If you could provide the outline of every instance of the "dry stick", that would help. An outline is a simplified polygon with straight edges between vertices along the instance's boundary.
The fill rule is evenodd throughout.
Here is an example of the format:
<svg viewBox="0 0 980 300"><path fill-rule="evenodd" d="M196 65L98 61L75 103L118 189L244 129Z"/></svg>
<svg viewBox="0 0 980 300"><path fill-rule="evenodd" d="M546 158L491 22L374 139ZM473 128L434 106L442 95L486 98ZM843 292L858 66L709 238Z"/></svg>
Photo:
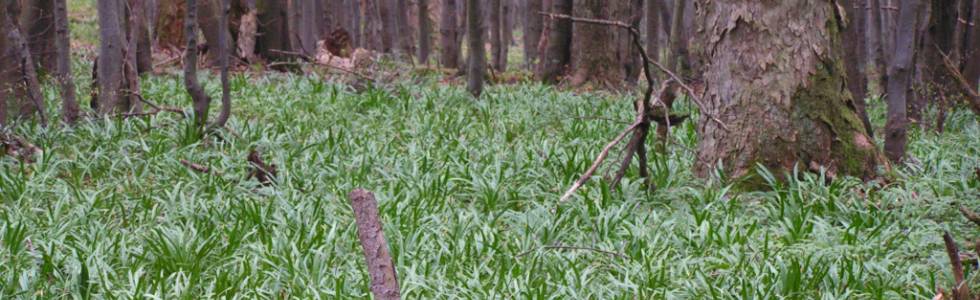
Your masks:
<svg viewBox="0 0 980 300"><path fill-rule="evenodd" d="M400 292L395 268L383 231L383 227L380 220L376 199L372 193L363 189L354 189L349 195L357 227L358 235L366 260L371 281L371 289L375 299L400 299Z"/></svg>
<svg viewBox="0 0 980 300"><path fill-rule="evenodd" d="M180 162L183 165L197 172L205 174L209 174L211 173L211 169L206 166L201 165L194 163L192 163L184 159L181 159Z"/></svg>
<svg viewBox="0 0 980 300"><path fill-rule="evenodd" d="M959 209L962 214L969 220L979 226L980 226L980 215L979 215L965 206L960 206Z"/></svg>
<svg viewBox="0 0 980 300"><path fill-rule="evenodd" d="M942 51L936 46L937 50L943 58L943 63L947 71L957 82L966 95L969 102L968 104L975 114L980 114L980 93L976 90L974 85L970 83L958 69L948 56L947 54Z"/></svg>
<svg viewBox="0 0 980 300"><path fill-rule="evenodd" d="M588 170L568 189L560 199L559 202L562 203L566 202L574 193L576 191L588 181L608 155L610 150L621 141L625 138L626 135L636 129L641 123L634 123L629 126L614 139L605 146Z"/></svg>
<svg viewBox="0 0 980 300"><path fill-rule="evenodd" d="M307 62L312 63L315 65L326 66L326 67L342 71L349 74L354 75L363 79L371 81L374 81L374 79L366 75L353 70L348 69L333 65L320 63L315 59L309 56L302 53L291 51L286 51L274 49L270 49L270 52L278 53L288 55L294 56L298 57ZM289 62L280 62L278 63L269 64L272 66L276 64L280 64L284 65L289 64L294 65L298 65L297 63Z"/></svg>
<svg viewBox="0 0 980 300"><path fill-rule="evenodd" d="M954 299L969 299L971 293L968 285L964 281L964 273L962 263L959 255L959 251L952 237L948 232L944 232L943 238L947 254L949 256L955 281L955 285L953 289Z"/></svg>

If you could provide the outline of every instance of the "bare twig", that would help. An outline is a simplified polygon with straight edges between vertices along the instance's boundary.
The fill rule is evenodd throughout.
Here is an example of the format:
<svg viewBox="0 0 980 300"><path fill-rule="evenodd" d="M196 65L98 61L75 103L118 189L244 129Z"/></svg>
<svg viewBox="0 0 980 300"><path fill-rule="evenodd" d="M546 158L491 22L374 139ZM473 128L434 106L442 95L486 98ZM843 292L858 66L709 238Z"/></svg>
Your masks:
<svg viewBox="0 0 980 300"><path fill-rule="evenodd" d="M194 171L205 174L211 174L211 170L209 167L194 163L187 161L189 160L181 159L180 162L183 165Z"/></svg>
<svg viewBox="0 0 980 300"><path fill-rule="evenodd" d="M256 150L254 149L250 151L247 160L253 167L253 171L250 173L249 178L256 178L262 185L268 185L274 182L277 175L277 167L273 164L268 164L261 159L261 154Z"/></svg>
<svg viewBox="0 0 980 300"><path fill-rule="evenodd" d="M278 53L297 57L306 62L311 63L315 65L323 66L350 74L361 78L370 81L375 81L372 77L350 69L344 68L326 63L321 63L312 57L302 53L291 51L284 51L273 49L269 51ZM270 67L277 64L280 65L299 65L294 62L281 62L277 63L270 64Z"/></svg>

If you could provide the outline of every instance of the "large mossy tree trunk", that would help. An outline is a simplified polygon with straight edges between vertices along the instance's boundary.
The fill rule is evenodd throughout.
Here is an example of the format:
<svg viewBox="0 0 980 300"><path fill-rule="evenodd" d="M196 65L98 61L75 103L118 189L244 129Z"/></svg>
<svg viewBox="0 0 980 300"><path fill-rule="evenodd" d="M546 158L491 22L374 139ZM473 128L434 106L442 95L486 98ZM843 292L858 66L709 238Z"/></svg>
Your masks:
<svg viewBox="0 0 980 300"><path fill-rule="evenodd" d="M700 136L695 171L700 176L708 176L719 163L730 178L743 179L749 188L757 187L760 179L751 176L760 164L779 176L797 168L805 169L825 169L830 173L868 178L875 177L878 165L887 165L872 141L866 134L846 85L840 40L839 16L832 2L801 0L767 1L721 1L699 0L700 48L705 62L704 77L706 87L698 130Z"/></svg>

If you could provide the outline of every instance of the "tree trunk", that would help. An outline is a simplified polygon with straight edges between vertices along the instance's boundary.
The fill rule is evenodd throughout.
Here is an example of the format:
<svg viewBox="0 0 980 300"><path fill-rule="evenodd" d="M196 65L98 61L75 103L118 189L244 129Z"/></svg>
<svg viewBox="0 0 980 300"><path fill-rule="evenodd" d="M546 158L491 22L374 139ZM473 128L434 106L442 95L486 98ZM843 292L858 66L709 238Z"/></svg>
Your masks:
<svg viewBox="0 0 980 300"><path fill-rule="evenodd" d="M239 57L248 62L255 62L256 37L258 32L258 15L255 0L243 0L242 4L244 12L240 19L239 25L237 47L237 52Z"/></svg>
<svg viewBox="0 0 980 300"><path fill-rule="evenodd" d="M396 49L401 49L399 44L400 40L398 37L399 30L397 27L396 14L394 10L396 7L396 0L378 0L380 1L377 6L380 17L381 25L380 31L381 37L381 51L385 53L389 53Z"/></svg>
<svg viewBox="0 0 980 300"><path fill-rule="evenodd" d="M183 30L183 18L185 14L185 3L181 0L159 0L156 7L157 15L154 21L155 25L156 42L158 47L165 48L182 48L184 43Z"/></svg>
<svg viewBox="0 0 980 300"><path fill-rule="evenodd" d="M443 0L440 22L440 49L441 53L440 57L441 65L445 68L449 68L454 69L459 67L460 51L460 45L457 21L457 0Z"/></svg>
<svg viewBox="0 0 980 300"><path fill-rule="evenodd" d="M97 64L98 100L95 105L99 114L106 115L113 112L120 113L126 112L128 105L123 89L125 88L123 60L124 62L123 48L125 44L120 17L120 2L115 0L97 0L100 43Z"/></svg>
<svg viewBox="0 0 980 300"><path fill-rule="evenodd" d="M971 25L968 30L968 51L964 54L966 58L965 65L964 76L969 83L976 85L980 79L980 0L974 0L972 7L972 18Z"/></svg>
<svg viewBox="0 0 980 300"><path fill-rule="evenodd" d="M503 39L503 24L502 5L501 0L490 0L488 3L489 7L490 39L493 63L492 64L495 71L502 72L506 69L506 59L504 51L505 46Z"/></svg>
<svg viewBox="0 0 980 300"><path fill-rule="evenodd" d="M290 1L290 10L292 11L290 21L290 38L292 42L293 49L302 54L311 57L316 54L316 43L319 37L319 33L317 25L317 18L315 3L311 0L303 0L299 1Z"/></svg>
<svg viewBox="0 0 980 300"><path fill-rule="evenodd" d="M885 131L885 155L894 162L900 162L904 158L907 141L907 104L908 92L911 87L911 79L916 37L916 25L918 17L918 13L921 8L919 0L900 0L900 13L894 52L892 59L889 63L888 69L887 104L887 121Z"/></svg>
<svg viewBox="0 0 980 300"><path fill-rule="evenodd" d="M663 0L645 0L646 28L647 33L646 40L646 50L651 60L660 61L660 40L661 22L660 14L664 9Z"/></svg>
<svg viewBox="0 0 980 300"><path fill-rule="evenodd" d="M395 0L395 9L394 13L397 31L396 30L399 48L407 58L415 54L415 44L413 30L408 21L409 17L408 18L409 7L406 2L408 0Z"/></svg>
<svg viewBox="0 0 980 300"><path fill-rule="evenodd" d="M842 2L845 8L846 14L849 18L843 33L844 40L843 41L845 52L845 62L847 74L847 83L858 113L864 125L867 134L873 137L873 131L865 107L865 99L867 95L867 88L864 59L866 56L864 52L867 47L864 43L863 35L865 31L865 22L863 8L864 0L853 0L848 2Z"/></svg>
<svg viewBox="0 0 980 300"><path fill-rule="evenodd" d="M671 16L671 27L669 37L669 52L666 57L666 66L679 75L683 75L682 72L686 63L686 45L685 40L682 36L684 35L684 13L687 0L675 0Z"/></svg>
<svg viewBox="0 0 980 300"><path fill-rule="evenodd" d="M573 27L574 33L573 47L574 71L570 82L571 86L580 86L590 83L599 88L612 89L617 89L621 87L625 75L617 57L617 49L616 36L608 26L584 23L575 23ZM615 20L615 11L625 4L625 0L606 1L602 0L576 0L574 15L578 17L607 20Z"/></svg>
<svg viewBox="0 0 980 300"><path fill-rule="evenodd" d="M152 56L153 44L151 32L150 20L153 20L151 12L153 9L155 1L150 1L146 2L141 0L134 3L135 10L140 14L136 31L137 53L136 51L137 70L139 74L143 74L147 72L151 72L153 68Z"/></svg>
<svg viewBox="0 0 980 300"><path fill-rule="evenodd" d="M280 60L290 58L276 51L291 51L288 25L286 0L258 0L257 4L258 14L258 35L256 43L257 52L267 59Z"/></svg>
<svg viewBox="0 0 980 300"><path fill-rule="evenodd" d="M704 78L706 87L698 129L700 138L695 172L702 177L710 175L719 162L727 175L737 179L749 179L743 182L746 188L762 188L763 180L752 176L758 164L768 168L774 175L791 174L795 166L819 170L824 167L830 174L852 175L867 178L875 176L876 166L882 161L872 141L865 133L844 82L844 68L835 6L832 2L799 0L771 1L741 1L731 2L699 0L700 41L704 41L701 50L706 63Z"/></svg>
<svg viewBox="0 0 980 300"><path fill-rule="evenodd" d="M431 35L432 29L430 15L430 8L427 0L418 0L417 6L418 4L419 44L419 51L418 56L421 63L428 65L429 61L429 57L431 50Z"/></svg>
<svg viewBox="0 0 980 300"><path fill-rule="evenodd" d="M552 19L545 21L551 24L547 34L546 49L542 59L542 65L538 76L544 83L554 84L558 83L571 62L571 57L573 36L572 21L565 19ZM573 0L553 0L553 4L551 8L552 13L559 14L572 15L573 4Z"/></svg>
<svg viewBox="0 0 980 300"><path fill-rule="evenodd" d="M625 82L630 85L635 85L639 79L640 72L644 66L640 58L639 49L632 44L632 36L627 32L623 30L616 30L620 43L620 52L626 56L621 58L621 63L623 66L625 74ZM628 6L624 6L623 12L628 19L628 24L639 30L641 21L643 17L643 4L644 0L630 0Z"/></svg>
<svg viewBox="0 0 980 300"><path fill-rule="evenodd" d="M883 25L880 4L880 0L867 0L868 4L866 11L866 18L869 22L866 28L866 36L868 49L867 52L869 56L868 62L871 66L868 71L874 75L874 82L877 87L877 93L882 94L887 84L887 74L885 61L884 46L882 40L882 29Z"/></svg>
<svg viewBox="0 0 980 300"><path fill-rule="evenodd" d="M222 90L221 98L222 106L218 117L214 124L212 124L212 128L223 128L230 117L231 111L230 85L229 80L229 58L231 50L230 43L230 35L228 31L223 30L221 35L218 41L219 47L218 51L220 71L220 78ZM230 0L221 0L221 8L219 16L219 25L223 28L229 28L228 15L228 11L231 5Z"/></svg>
<svg viewBox="0 0 980 300"><path fill-rule="evenodd" d="M211 101L210 97L206 94L198 81L197 72L198 55L196 50L198 45L197 42L197 24L196 24L198 8L196 0L186 0L186 16L184 21L185 29L185 38L187 42L184 58L184 81L186 90L192 99L195 116L195 123L199 131L202 132L207 124L209 107Z"/></svg>
<svg viewBox="0 0 980 300"><path fill-rule="evenodd" d="M37 71L45 73L54 73L56 67L55 32L53 20L53 2L50 0L30 0L21 2L24 3L20 16L20 23L26 34L25 38L27 41Z"/></svg>
<svg viewBox="0 0 980 300"><path fill-rule="evenodd" d="M383 29L380 12L378 0L362 0L362 14L364 21L364 28L362 32L362 41L368 49L384 52L389 52L391 40L387 38L387 47L385 46L386 34L382 31Z"/></svg>
<svg viewBox="0 0 980 300"><path fill-rule="evenodd" d="M0 100L6 101L10 99L26 99L17 101L20 105L19 117L26 118L32 114L37 113L42 124L46 125L47 119L44 110L43 97L35 68L27 41L20 29L13 20L11 12L6 5L0 5L0 27L6 30L0 38L0 55L5 58L0 61Z"/></svg>
<svg viewBox="0 0 980 300"><path fill-rule="evenodd" d="M524 12L525 16L524 37L525 66L528 70L532 70L538 57L537 44L541 38L543 23L543 19L539 12L544 11L542 4L542 0L528 0L526 9Z"/></svg>
<svg viewBox="0 0 980 300"><path fill-rule="evenodd" d="M138 38L140 26L139 25L143 18L143 9L142 4L143 0L127 0L129 10L127 30L126 46L123 51L125 61L123 62L124 78L126 86L125 98L128 105L132 112L137 113L142 113L142 103L139 98L140 94L139 76L137 67L138 65Z"/></svg>
<svg viewBox="0 0 980 300"><path fill-rule="evenodd" d="M469 52L467 66L468 91L477 98L482 94L486 69L486 57L484 41L484 33L486 32L483 20L482 4L480 0L467 0L467 36Z"/></svg>
<svg viewBox="0 0 980 300"><path fill-rule="evenodd" d="M53 0L54 10L53 15L56 35L55 39L57 59L56 64L57 79L62 100L62 119L69 124L74 124L77 120L79 116L79 106L76 99L75 87L71 73L71 66L69 32L67 15L66 0Z"/></svg>
<svg viewBox="0 0 980 300"><path fill-rule="evenodd" d="M228 30L228 28L223 28L219 25L220 3L221 0L200 0L198 10L198 17L197 21L200 25L200 30L203 34L205 39L205 44L207 48L207 61L209 65L215 65L219 59L218 51L216 51L219 47L218 42L219 36Z"/></svg>

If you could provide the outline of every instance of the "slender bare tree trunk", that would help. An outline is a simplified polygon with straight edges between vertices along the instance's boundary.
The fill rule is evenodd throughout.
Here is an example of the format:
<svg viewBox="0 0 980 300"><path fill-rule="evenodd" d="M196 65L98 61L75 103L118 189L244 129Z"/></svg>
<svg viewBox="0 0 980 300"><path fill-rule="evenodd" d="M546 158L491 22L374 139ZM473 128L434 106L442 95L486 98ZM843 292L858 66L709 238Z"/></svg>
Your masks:
<svg viewBox="0 0 980 300"><path fill-rule="evenodd" d="M79 106L76 99L76 93L74 84L71 73L71 65L68 20L67 15L66 0L54 0L54 21L56 36L55 40L57 55L56 69L60 92L62 100L62 119L69 124L74 124L77 120L79 116Z"/></svg>
<svg viewBox="0 0 980 300"><path fill-rule="evenodd" d="M801 0L766 1L723 1L699 0L699 40L704 41L700 52L707 61L704 76L706 88L702 100L698 153L695 171L700 176L709 176L719 163L731 178L741 179L745 188L761 188L765 181L753 175L760 164L775 174L789 174L797 165L817 171L824 168L830 174L874 177L881 158L873 142L864 132L863 126L854 108L847 103L851 100L844 81L844 66L835 6L832 2ZM808 24L804 31L796 24Z"/></svg>
<svg viewBox="0 0 980 300"><path fill-rule="evenodd" d="M186 0L186 16L184 21L185 29L184 35L187 42L184 58L184 79L185 87L192 99L195 116L195 122L200 131L204 130L207 124L209 107L211 101L210 97L206 94L198 81L197 74L198 53L197 52L197 13L198 11L197 0Z"/></svg>
<svg viewBox="0 0 980 300"><path fill-rule="evenodd" d="M381 23L381 38L382 52L389 53L396 49L401 49L400 44L400 40L398 37L399 29L397 28L398 24L396 18L396 14L394 10L396 7L396 0L378 0L380 1L377 5Z"/></svg>
<svg viewBox="0 0 980 300"><path fill-rule="evenodd" d="M647 33L646 40L646 50L651 60L660 61L660 40L661 22L660 14L664 9L663 0L645 0L646 29Z"/></svg>
<svg viewBox="0 0 980 300"><path fill-rule="evenodd" d="M565 19L556 19L552 18L545 21L550 24L550 28L547 33L546 49L542 56L541 69L538 76L544 83L554 84L558 83L565 72L572 59L572 44L573 38L572 21ZM570 15L572 14L573 6L573 0L553 0L551 13Z"/></svg>
<svg viewBox="0 0 980 300"><path fill-rule="evenodd" d="M538 57L537 45L539 40L541 39L543 23L543 19L539 12L543 11L542 0L528 0L526 9L524 12L525 17L524 36L524 42L525 62L527 70L532 70Z"/></svg>
<svg viewBox="0 0 980 300"><path fill-rule="evenodd" d="M143 16L142 0L127 0L129 10L127 32L126 46L123 50L124 57L123 68L124 72L123 76L126 83L125 93L126 105L134 113L142 113L142 103L139 98L141 91L139 82L138 65L138 38L140 26Z"/></svg>
<svg viewBox="0 0 980 300"><path fill-rule="evenodd" d="M155 1L147 1L141 0L134 3L134 10L138 10L139 16L136 32L137 51L136 56L138 74L142 74L153 71L152 51L153 43L151 35L151 22L155 16L151 13L156 9Z"/></svg>
<svg viewBox="0 0 980 300"><path fill-rule="evenodd" d="M56 67L55 33L53 18L53 2L50 0L28 0L21 2L24 4L20 16L20 22L25 34L24 38L26 39L37 71L43 73L54 73Z"/></svg>
<svg viewBox="0 0 980 300"><path fill-rule="evenodd" d="M457 0L443 0L440 22L440 38L441 52L440 57L441 65L445 68L450 68L454 69L459 67L460 53L460 35L457 29L458 25L457 20Z"/></svg>
<svg viewBox="0 0 980 300"><path fill-rule="evenodd" d="M408 18L409 7L406 2L408 0L394 0L395 9L394 14L397 32L396 30L399 48L407 58L414 55L416 51L413 30L408 21L409 17Z"/></svg>
<svg viewBox="0 0 980 300"><path fill-rule="evenodd" d="M640 72L644 66L640 58L639 49L632 44L632 38L630 34L622 30L618 30L617 33L619 35L620 51L626 56L621 58L621 63L623 66L625 74L625 82L630 85L635 85L639 79ZM623 11L628 22L626 22L639 31L644 12L643 5L644 0L630 0L627 6L625 6Z"/></svg>
<svg viewBox="0 0 980 300"><path fill-rule="evenodd" d="M868 62L871 66L868 71L874 74L875 81L879 93L882 93L887 85L887 76L882 31L883 26L880 2L885 0L867 0L869 6L866 10L867 14L866 18L869 22L866 28L866 36L868 48L867 52L869 56Z"/></svg>
<svg viewBox="0 0 980 300"><path fill-rule="evenodd" d="M491 0L488 2L490 30L490 38L492 57L493 61L492 64L495 71L502 72L506 69L506 59L504 51L505 46L503 39L503 24L502 5L501 0Z"/></svg>
<svg viewBox="0 0 980 300"><path fill-rule="evenodd" d="M921 7L919 0L900 0L900 16L898 21L897 38L894 43L895 47L892 59L889 63L888 69L887 104L887 121L885 131L885 155L894 162L901 162L905 155L907 140L907 100L911 86L911 79L916 37L916 25L919 11Z"/></svg>
<svg viewBox="0 0 980 300"><path fill-rule="evenodd" d="M468 56L467 71L468 91L477 98L482 94L486 69L486 57L484 41L484 34L486 31L484 26L483 17L482 4L480 0L467 0L467 36L469 52Z"/></svg>
<svg viewBox="0 0 980 300"><path fill-rule="evenodd" d="M966 79L969 83L976 84L980 81L980 0L974 0L972 6L972 16L969 29L967 46L968 52L963 54L966 57L964 75Z"/></svg>
<svg viewBox="0 0 980 300"><path fill-rule="evenodd" d="M121 113L126 112L127 107L124 94L121 90L125 87L123 63L124 59L123 54L124 40L120 15L119 1L113 0L98 0L98 11L100 44L97 65L98 96L97 107L98 114L106 115L113 112Z"/></svg>
<svg viewBox="0 0 980 300"><path fill-rule="evenodd" d="M231 116L231 105L229 75L229 58L231 50L230 43L230 35L226 30L222 30L222 34L219 38L219 51L220 78L222 90L221 103L221 109L218 118L211 126L213 128L223 128ZM221 8L219 14L219 25L223 28L228 28L229 24L228 17L228 12L231 6L231 0L221 0Z"/></svg>
<svg viewBox="0 0 980 300"><path fill-rule="evenodd" d="M669 54L665 57L666 61L665 66L666 66L676 73L681 73L684 67L685 61L684 57L686 52L686 45L682 36L684 33L684 13L687 0L675 0L671 16L671 26L669 38Z"/></svg>
<svg viewBox="0 0 980 300"><path fill-rule="evenodd" d="M263 0L257 2L258 18L258 34L256 42L257 52L267 59L279 60L288 58L290 57L277 52L278 51L291 51L286 0Z"/></svg>
<svg viewBox="0 0 980 300"><path fill-rule="evenodd" d="M863 9L865 0L853 0L842 3L849 18L843 33L843 41L845 52L845 63L847 74L847 84L854 100L854 104L869 136L873 136L873 131L865 107L865 100L867 93L867 86L865 72L865 58L867 57L864 52L867 48L864 38L865 26L865 22Z"/></svg>
<svg viewBox="0 0 980 300"><path fill-rule="evenodd" d="M0 77L0 89L4 89L7 94L7 98L12 96L28 100L20 102L20 117L25 118L32 114L37 113L41 124L46 125L47 119L44 108L43 97L35 68L27 41L14 21L7 9L7 5L0 5L0 26L6 30L0 44L0 54L5 55L3 61L10 62L12 66L8 66L0 72L11 72Z"/></svg>
<svg viewBox="0 0 980 300"><path fill-rule="evenodd" d="M429 57L431 50L431 37L432 29L430 15L430 9L428 0L418 0L417 6L418 4L419 44L419 51L418 55L420 62L427 65L429 62Z"/></svg>

